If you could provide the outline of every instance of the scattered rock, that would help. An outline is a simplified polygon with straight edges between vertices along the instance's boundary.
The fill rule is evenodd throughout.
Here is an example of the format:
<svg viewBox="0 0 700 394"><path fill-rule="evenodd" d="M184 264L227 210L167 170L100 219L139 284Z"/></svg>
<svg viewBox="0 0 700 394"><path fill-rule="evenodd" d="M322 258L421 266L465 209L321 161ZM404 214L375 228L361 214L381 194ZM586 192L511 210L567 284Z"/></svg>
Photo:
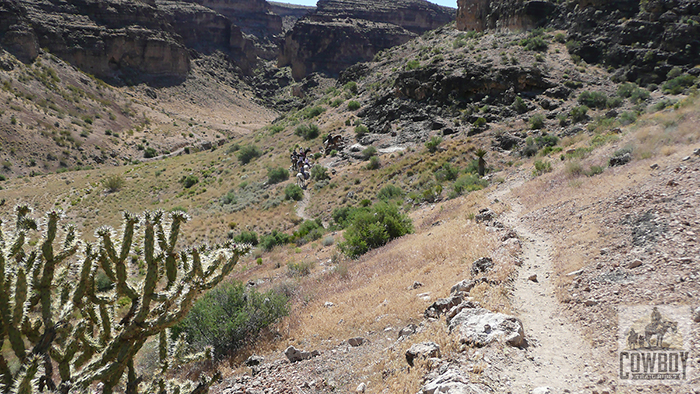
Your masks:
<svg viewBox="0 0 700 394"><path fill-rule="evenodd" d="M483 222L487 222L495 218L497 214L490 209L488 208L482 208L476 216L475 214L475 219L477 223Z"/></svg>
<svg viewBox="0 0 700 394"><path fill-rule="evenodd" d="M459 293L459 292L463 292L468 294L471 290L477 284L481 282L477 280L469 280L465 279L452 286L450 293L452 295Z"/></svg>
<svg viewBox="0 0 700 394"><path fill-rule="evenodd" d="M488 257L482 257L473 262L471 270L472 275L476 275L480 273L484 273L493 267L493 260Z"/></svg>
<svg viewBox="0 0 700 394"><path fill-rule="evenodd" d="M696 322L700 322L700 307L697 307L694 312L693 317L693 321Z"/></svg>
<svg viewBox="0 0 700 394"><path fill-rule="evenodd" d="M294 346L289 346L284 353L288 360L292 363L304 360L307 360L313 357L320 355L320 352L316 350L312 352L304 351L296 349Z"/></svg>
<svg viewBox="0 0 700 394"><path fill-rule="evenodd" d="M416 333L418 327L414 324L410 324L400 330L398 336L398 338L407 337Z"/></svg>
<svg viewBox="0 0 700 394"><path fill-rule="evenodd" d="M452 308L460 304L464 299L460 296L456 295L449 298L442 298L437 300L430 306L429 306L425 312L425 317L437 317L441 314L444 314Z"/></svg>
<svg viewBox="0 0 700 394"><path fill-rule="evenodd" d="M350 346L357 347L367 342L367 341L365 338L361 337L354 337L356 338L351 338L347 341Z"/></svg>
<svg viewBox="0 0 700 394"><path fill-rule="evenodd" d="M587 306L593 306L597 304L598 302L594 299L590 299L588 300L587 300L583 303Z"/></svg>
<svg viewBox="0 0 700 394"><path fill-rule="evenodd" d="M626 153L619 155L614 156L609 159L609 166L612 167L624 165L630 162L632 158L630 153L626 152Z"/></svg>
<svg viewBox="0 0 700 394"><path fill-rule="evenodd" d="M694 151L694 155L700 156L700 148L696 149Z"/></svg>
<svg viewBox="0 0 700 394"><path fill-rule="evenodd" d="M682 158L682 161L687 161L691 159L691 158L690 156L686 156Z"/></svg>
<svg viewBox="0 0 700 394"><path fill-rule="evenodd" d="M631 269L636 268L642 265L642 261L639 259L635 259L635 260L631 262L626 266Z"/></svg>
<svg viewBox="0 0 700 394"><path fill-rule="evenodd" d="M331 302L325 302L324 305L324 307L329 308L334 306L335 304Z"/></svg>
<svg viewBox="0 0 700 394"><path fill-rule="evenodd" d="M656 163L653 164L649 167L654 170L658 169L659 167L660 166Z"/></svg>
<svg viewBox="0 0 700 394"><path fill-rule="evenodd" d="M584 271L583 267L582 269L581 269L567 273L566 276L576 276L582 274Z"/></svg>
<svg viewBox="0 0 700 394"><path fill-rule="evenodd" d="M548 387L546 386L542 386L536 388L531 391L531 394L552 394L552 390Z"/></svg>
<svg viewBox="0 0 700 394"><path fill-rule="evenodd" d="M533 274L528 277L528 280L533 282L538 283L537 274Z"/></svg>
<svg viewBox="0 0 700 394"><path fill-rule="evenodd" d="M481 306L477 301L467 300L456 306L451 309L446 314L446 321L449 326L452 319L457 315L464 309L471 308L477 308Z"/></svg>
<svg viewBox="0 0 700 394"><path fill-rule="evenodd" d="M433 378L428 378L426 383L418 394L486 394L492 392L485 386L480 384L472 383L468 375L465 374L461 371L454 369L449 369Z"/></svg>
<svg viewBox="0 0 700 394"><path fill-rule="evenodd" d="M418 288L423 286L423 284L421 282L415 281L414 282L408 289L411 290L418 289Z"/></svg>
<svg viewBox="0 0 700 394"><path fill-rule="evenodd" d="M261 356L252 355L245 361L245 365L250 367L260 365L264 360L265 359Z"/></svg>
<svg viewBox="0 0 700 394"><path fill-rule="evenodd" d="M435 357L440 358L440 346L433 342L422 342L424 343L414 344L406 351L405 355L407 363L411 366L414 366L414 360L419 357L423 359L426 359Z"/></svg>
<svg viewBox="0 0 700 394"><path fill-rule="evenodd" d="M524 332L521 321L516 317L500 313L495 313L483 308L464 308L449 321L449 330L451 333L457 330L460 342L478 347L482 347L502 338L506 344L518 347L525 345Z"/></svg>
<svg viewBox="0 0 700 394"><path fill-rule="evenodd" d="M606 255L609 254L610 250L607 248L603 248L600 250L600 254L602 255Z"/></svg>
<svg viewBox="0 0 700 394"><path fill-rule="evenodd" d="M365 393L366 389L366 385L363 381L363 383L360 383L356 389L356 392L359 393Z"/></svg>

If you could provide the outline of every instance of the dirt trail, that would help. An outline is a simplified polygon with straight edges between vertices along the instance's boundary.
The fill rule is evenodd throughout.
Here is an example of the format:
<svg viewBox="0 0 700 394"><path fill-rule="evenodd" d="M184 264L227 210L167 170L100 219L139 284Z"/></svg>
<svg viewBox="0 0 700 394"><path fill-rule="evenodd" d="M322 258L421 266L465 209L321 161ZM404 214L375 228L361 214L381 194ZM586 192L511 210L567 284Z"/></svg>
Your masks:
<svg viewBox="0 0 700 394"><path fill-rule="evenodd" d="M296 208L296 213L299 218L306 220L310 220L310 218L306 213L306 208L309 202L311 197L310 193L307 188L303 188L303 199L297 203Z"/></svg>
<svg viewBox="0 0 700 394"><path fill-rule="evenodd" d="M534 230L521 218L524 208L510 193L511 186L503 184L504 188L496 192L493 196L509 204L511 209L503 214L500 220L509 227L513 228L520 237L523 249L523 265L519 268L513 296L514 314L520 318L523 323L528 345L524 359L515 361L512 367L507 368L506 373L514 393L531 393L533 389L540 387L549 387L552 394L567 393L589 392L596 380L594 356L590 343L583 338L574 324L568 321L555 294L554 269L552 258L553 247L547 236ZM535 274L537 282L528 279Z"/></svg>

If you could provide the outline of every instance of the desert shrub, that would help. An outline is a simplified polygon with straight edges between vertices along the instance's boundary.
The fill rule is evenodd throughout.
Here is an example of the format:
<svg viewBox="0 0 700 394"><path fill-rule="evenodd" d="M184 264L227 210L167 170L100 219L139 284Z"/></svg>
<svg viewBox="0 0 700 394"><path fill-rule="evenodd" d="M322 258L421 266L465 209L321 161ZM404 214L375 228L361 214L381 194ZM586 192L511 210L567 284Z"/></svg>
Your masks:
<svg viewBox="0 0 700 394"><path fill-rule="evenodd" d="M312 124L307 125L302 125L298 126L295 130L295 134L302 137L306 140L310 140L314 139L318 137L320 133L319 126Z"/></svg>
<svg viewBox="0 0 700 394"><path fill-rule="evenodd" d="M481 179L478 175L474 174L466 174L461 176L457 179L453 185L454 194L458 196L466 193L482 189L488 186L488 181Z"/></svg>
<svg viewBox="0 0 700 394"><path fill-rule="evenodd" d="M325 230L319 218L316 220L306 220L300 224L298 230L293 233L294 237L298 239L303 241L299 244L301 244L320 239L325 232Z"/></svg>
<svg viewBox="0 0 700 394"><path fill-rule="evenodd" d="M535 175L541 175L552 171L552 167L551 162L547 161L537 160L534 163L534 167L535 167L534 171L533 171Z"/></svg>
<svg viewBox="0 0 700 394"><path fill-rule="evenodd" d="M650 98L650 94L648 90L641 88L635 84L630 82L619 85L617 92L617 95L624 98L629 98L632 103L637 104Z"/></svg>
<svg viewBox="0 0 700 394"><path fill-rule="evenodd" d="M333 209L331 216L336 226L342 229L347 227L352 217L358 209L353 207L347 206L342 207L338 207Z"/></svg>
<svg viewBox="0 0 700 394"><path fill-rule="evenodd" d="M313 107L309 107L302 110L302 116L306 119L311 119L319 115L325 111L324 107L319 106L315 106Z"/></svg>
<svg viewBox="0 0 700 394"><path fill-rule="evenodd" d="M328 236L323 238L322 243L323 246L326 247L333 245L335 241L334 240L333 236Z"/></svg>
<svg viewBox="0 0 700 394"><path fill-rule="evenodd" d="M358 93L358 86L356 82L354 81L348 81L343 87L344 90L349 92L355 95Z"/></svg>
<svg viewBox="0 0 700 394"><path fill-rule="evenodd" d="M344 234L345 241L339 244L340 250L350 257L356 258L370 250L384 245L391 240L412 232L413 228L411 219L407 215L400 213L396 205L380 202L365 210L359 210L352 216L348 226Z"/></svg>
<svg viewBox="0 0 700 394"><path fill-rule="evenodd" d="M557 145L559 141L559 139L556 135L546 134L546 133L542 135L535 138L535 141L539 149L540 148L547 147L547 146L552 147Z"/></svg>
<svg viewBox="0 0 700 394"><path fill-rule="evenodd" d="M486 125L487 124L487 120L486 119L482 117L478 117L473 123L473 126L477 128L480 128Z"/></svg>
<svg viewBox="0 0 700 394"><path fill-rule="evenodd" d="M274 184L282 182L289 178L289 172L285 169L281 167L275 168L269 168L267 174L269 184Z"/></svg>
<svg viewBox="0 0 700 394"><path fill-rule="evenodd" d="M232 190L227 193L221 197L221 203L224 205L236 204L237 203L237 199L235 194L233 190Z"/></svg>
<svg viewBox="0 0 700 394"><path fill-rule="evenodd" d="M261 156L262 152L256 145L247 145L240 148L237 153L237 157L239 161L242 165L246 165L252 160Z"/></svg>
<svg viewBox="0 0 700 394"><path fill-rule="evenodd" d="M188 174L190 175L184 176L182 177L179 182L180 183L182 184L184 188L190 188L199 182L199 181L198 177L192 174Z"/></svg>
<svg viewBox="0 0 700 394"><path fill-rule="evenodd" d="M363 150L362 152L362 156L364 160L368 160L372 157L376 156L378 151L377 150L374 146L369 146L369 147Z"/></svg>
<svg viewBox="0 0 700 394"><path fill-rule="evenodd" d="M114 287L114 283L106 274L103 270L99 270L95 276L95 286L97 291L102 292L109 291Z"/></svg>
<svg viewBox="0 0 700 394"><path fill-rule="evenodd" d="M514 110L519 113L522 114L528 111L528 109L527 105L523 99L520 96L516 96L516 97L512 105Z"/></svg>
<svg viewBox="0 0 700 394"><path fill-rule="evenodd" d="M435 172L435 176L436 180L441 182L446 181L452 181L456 180L459 175L459 168L453 166L449 163L445 163L442 167ZM477 161L477 167L478 165L478 159Z"/></svg>
<svg viewBox="0 0 700 394"><path fill-rule="evenodd" d="M242 231L241 233L233 237L233 240L238 243L241 243L250 244L254 246L257 246L259 242L258 238L258 234L254 231Z"/></svg>
<svg viewBox="0 0 700 394"><path fill-rule="evenodd" d="M298 262L300 263L292 262L287 262L288 275L294 277L307 276L310 274L314 264L313 262Z"/></svg>
<svg viewBox="0 0 700 394"><path fill-rule="evenodd" d="M270 125L269 128L270 135L273 135L278 133L284 130L285 128L284 126L280 125Z"/></svg>
<svg viewBox="0 0 700 394"><path fill-rule="evenodd" d="M361 106L360 103L354 100L350 100L352 101L349 101L347 106L350 111L354 111L358 110Z"/></svg>
<svg viewBox="0 0 700 394"><path fill-rule="evenodd" d="M336 108L340 107L340 105L345 101L341 98L337 98L331 102L330 105L331 107Z"/></svg>
<svg viewBox="0 0 700 394"><path fill-rule="evenodd" d="M531 31L528 37L520 41L520 45L524 47L527 51L540 51L545 52L548 48L548 44L543 37L543 29L536 29Z"/></svg>
<svg viewBox="0 0 700 394"><path fill-rule="evenodd" d="M628 111L624 112L619 116L620 122L623 125L628 125L633 123L636 121L637 115L632 111Z"/></svg>
<svg viewBox="0 0 700 394"><path fill-rule="evenodd" d="M601 166L593 165L595 166L591 166L590 168L586 173L587 176L593 176L601 174L604 170L605 169Z"/></svg>
<svg viewBox="0 0 700 394"><path fill-rule="evenodd" d="M377 156L373 156L369 159L369 163L366 165L366 169L371 170L375 170L380 168L381 166L381 164L379 159Z"/></svg>
<svg viewBox="0 0 700 394"><path fill-rule="evenodd" d="M369 131L367 127L361 124L359 125L357 125L354 130L357 138L360 138L367 134Z"/></svg>
<svg viewBox="0 0 700 394"><path fill-rule="evenodd" d="M664 94L679 94L683 93L686 89L694 84L696 80L695 76L687 74L683 74L685 75L678 76L672 79L666 81L662 86L662 90Z"/></svg>
<svg viewBox="0 0 700 394"><path fill-rule="evenodd" d="M288 200L301 201L303 198L303 191L300 186L299 186L295 184L290 184L285 187L284 193L285 195L285 199Z"/></svg>
<svg viewBox="0 0 700 394"><path fill-rule="evenodd" d="M124 178L119 175L111 175L106 178L102 179L101 182L108 192L115 192L120 190L124 186L125 182Z"/></svg>
<svg viewBox="0 0 700 394"><path fill-rule="evenodd" d="M430 140L425 143L425 145L429 152L433 153L437 151L440 145L443 141L442 137L437 136L433 136Z"/></svg>
<svg viewBox="0 0 700 394"><path fill-rule="evenodd" d="M587 117L588 107L584 105L585 106L578 106L574 107L571 109L569 114L573 122L579 122L584 121Z"/></svg>
<svg viewBox="0 0 700 394"><path fill-rule="evenodd" d="M554 37L554 41L558 42L559 43L565 43L566 39L566 38L564 34L560 32L561 33L556 33Z"/></svg>
<svg viewBox="0 0 700 394"><path fill-rule="evenodd" d="M187 317L172 329L172 334L175 338L181 334L186 334L188 343L197 349L203 349L209 346L213 347L215 355L218 359L230 354L256 338L263 329L273 324L289 313L288 302L288 297L282 293L275 290L259 293L253 288L249 289L241 282L236 281L223 284L207 293L195 302Z"/></svg>
<svg viewBox="0 0 700 394"><path fill-rule="evenodd" d="M288 234L281 232L277 230L273 230L270 234L264 235L260 238L259 244L262 249L266 251L270 251L276 246L280 245L284 245L290 242L291 238Z"/></svg>
<svg viewBox="0 0 700 394"><path fill-rule="evenodd" d="M660 111L672 106L673 106L678 102L677 100L665 98L661 100L652 106L652 111Z"/></svg>
<svg viewBox="0 0 700 394"><path fill-rule="evenodd" d="M418 60L409 60L405 65L405 70L408 71L420 68L420 61Z"/></svg>
<svg viewBox="0 0 700 394"><path fill-rule="evenodd" d="M392 184L388 184L381 189L377 194L377 198L384 201L393 199L398 198L402 198L404 194L403 190L397 186Z"/></svg>
<svg viewBox="0 0 700 394"><path fill-rule="evenodd" d="M621 104L621 100L618 98L609 98L605 93L599 92L584 91L579 95L578 100L579 104L583 105L590 108L600 108L598 109L613 108L618 106Z"/></svg>
<svg viewBox="0 0 700 394"><path fill-rule="evenodd" d="M330 176L328 175L327 168L323 166L319 165L316 165L311 168L310 173L311 178L316 181L321 181L325 180L330 179Z"/></svg>
<svg viewBox="0 0 700 394"><path fill-rule="evenodd" d="M152 147L146 147L144 151L144 158L152 158L156 156L157 156L157 151Z"/></svg>
<svg viewBox="0 0 700 394"><path fill-rule="evenodd" d="M545 124L544 123L544 116L541 114L536 114L529 119L530 128L534 130L536 129L540 129L544 128Z"/></svg>

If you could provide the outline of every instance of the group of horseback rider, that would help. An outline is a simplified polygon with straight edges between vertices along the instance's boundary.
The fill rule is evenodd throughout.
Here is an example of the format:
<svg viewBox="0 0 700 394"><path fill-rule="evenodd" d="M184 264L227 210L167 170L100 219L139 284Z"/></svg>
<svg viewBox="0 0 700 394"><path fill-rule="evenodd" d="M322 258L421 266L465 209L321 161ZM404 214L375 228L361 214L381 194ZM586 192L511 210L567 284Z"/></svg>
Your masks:
<svg viewBox="0 0 700 394"><path fill-rule="evenodd" d="M292 164L292 170L301 173L305 180L309 178L308 168L310 168L309 157L310 151L311 153L311 148L300 148L298 152L296 146L290 156Z"/></svg>

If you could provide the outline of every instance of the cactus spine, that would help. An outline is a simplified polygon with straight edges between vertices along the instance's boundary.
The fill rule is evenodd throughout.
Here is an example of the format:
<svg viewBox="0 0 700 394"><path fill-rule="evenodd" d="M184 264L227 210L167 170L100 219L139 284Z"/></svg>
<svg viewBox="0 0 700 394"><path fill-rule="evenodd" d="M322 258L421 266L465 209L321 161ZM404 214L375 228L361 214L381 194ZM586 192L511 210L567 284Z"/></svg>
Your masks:
<svg viewBox="0 0 700 394"><path fill-rule="evenodd" d="M38 222L30 217L31 211L28 206L18 206L13 231L4 232L0 222L0 342L8 341L14 356L22 366L16 373L11 370L7 359L0 353L0 393L31 393L47 389L65 394L84 391L97 382L103 383L103 393L110 394L121 384L128 394L137 394L144 379L134 367L134 358L149 337L160 335L161 373L174 365L207 357L210 353L189 356L184 354L181 340L169 345L166 330L184 318L200 293L215 286L232 271L240 256L247 252L248 247L229 244L216 248L200 247L177 251L176 246L181 226L189 218L182 212L171 213L168 232L163 211L147 212L141 217L125 212L123 228L118 239L112 228L102 227L96 231L97 243L87 243L79 240L73 227L60 228L61 212L51 211L44 217L42 234L38 234ZM147 392L184 393L188 386L162 380L162 373L148 384ZM99 272L103 272L114 284L114 289L107 293L97 291L95 279ZM133 260L142 261L146 267L145 277L139 279L126 263ZM213 380L202 380L193 392L206 393ZM119 313L119 300L128 300L129 311ZM35 248L27 241L42 236ZM54 365L58 368L59 382L55 382Z"/></svg>

